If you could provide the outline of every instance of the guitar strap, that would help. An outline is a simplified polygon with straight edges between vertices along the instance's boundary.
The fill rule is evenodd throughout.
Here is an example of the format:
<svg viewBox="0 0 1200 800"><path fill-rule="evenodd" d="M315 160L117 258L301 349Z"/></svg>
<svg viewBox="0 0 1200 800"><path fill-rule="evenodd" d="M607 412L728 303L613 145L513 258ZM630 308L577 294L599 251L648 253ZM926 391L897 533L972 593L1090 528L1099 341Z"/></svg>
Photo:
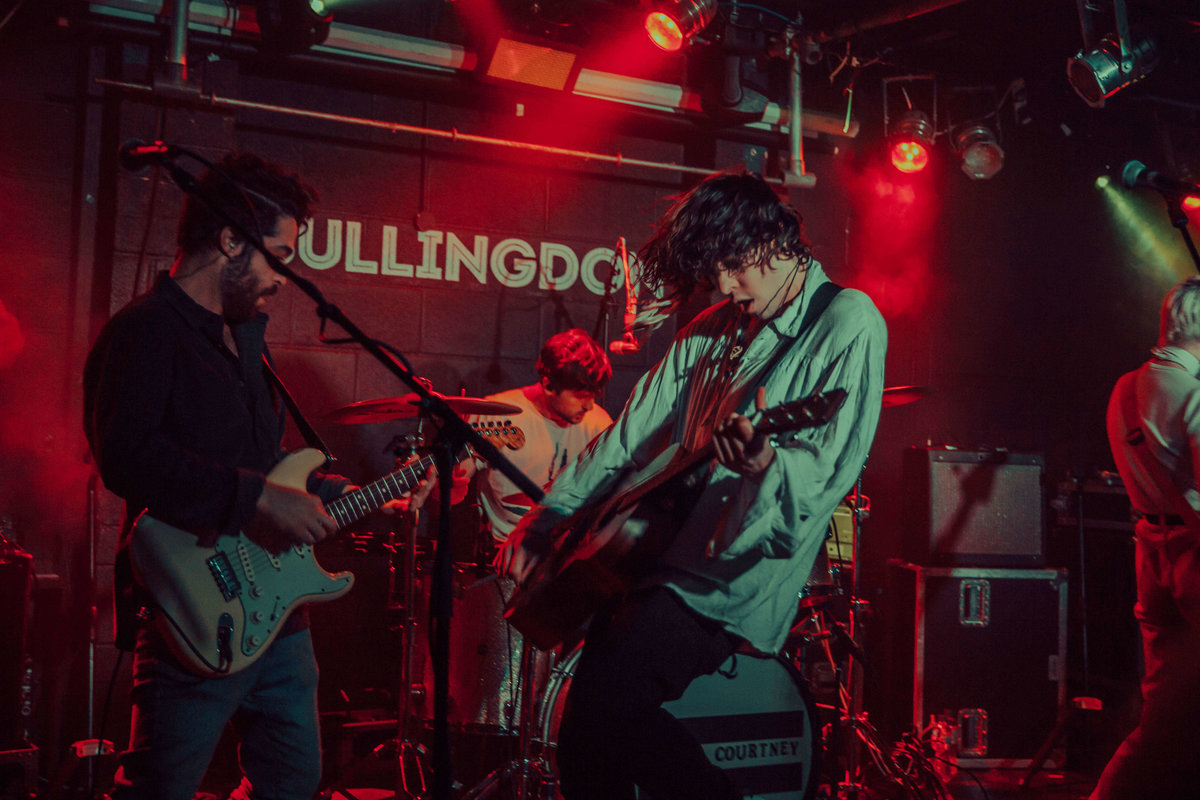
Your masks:
<svg viewBox="0 0 1200 800"><path fill-rule="evenodd" d="M819 287L815 290L799 327L796 338L801 336L817 321L834 298L844 287L829 281ZM761 370L757 379L754 390L756 392L758 386L763 384L774 368L788 349L787 341L781 343Z"/></svg>
<svg viewBox="0 0 1200 800"><path fill-rule="evenodd" d="M303 415L294 399L272 367L264 352L263 359L263 372L279 392L286 406L307 444L319 450L325 455L327 467L335 460L330 451L316 431Z"/></svg>

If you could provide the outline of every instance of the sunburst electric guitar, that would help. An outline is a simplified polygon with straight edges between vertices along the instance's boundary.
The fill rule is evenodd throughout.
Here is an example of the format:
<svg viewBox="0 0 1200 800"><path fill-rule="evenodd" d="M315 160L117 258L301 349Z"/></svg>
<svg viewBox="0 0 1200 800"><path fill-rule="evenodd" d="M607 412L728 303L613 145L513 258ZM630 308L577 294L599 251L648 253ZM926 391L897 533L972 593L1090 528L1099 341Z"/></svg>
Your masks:
<svg viewBox="0 0 1200 800"><path fill-rule="evenodd" d="M550 649L578 630L607 598L629 589L669 545L704 485L696 472L713 457L712 444L692 453L674 444L651 463L627 476L608 499L573 515L551 531L555 545L511 598L505 611L508 621L538 649ZM835 389L759 412L751 417L756 430L770 435L823 425L831 419L846 397L845 390Z"/></svg>
<svg viewBox="0 0 1200 800"><path fill-rule="evenodd" d="M130 550L136 577L155 601L153 619L178 657L192 672L209 677L236 673L256 661L275 638L288 616L301 604L334 600L349 591L355 579L350 572L328 573L317 562L311 545L294 545L274 553L243 533L218 537L214 545L205 547L197 536L142 513L133 527ZM340 530L378 509L387 502L413 489L435 463L432 454L324 505ZM290 453L266 476L269 483L304 490L309 473L326 462L322 452L309 448ZM524 435L519 427L480 421L473 426L492 443L516 450L524 446Z"/></svg>

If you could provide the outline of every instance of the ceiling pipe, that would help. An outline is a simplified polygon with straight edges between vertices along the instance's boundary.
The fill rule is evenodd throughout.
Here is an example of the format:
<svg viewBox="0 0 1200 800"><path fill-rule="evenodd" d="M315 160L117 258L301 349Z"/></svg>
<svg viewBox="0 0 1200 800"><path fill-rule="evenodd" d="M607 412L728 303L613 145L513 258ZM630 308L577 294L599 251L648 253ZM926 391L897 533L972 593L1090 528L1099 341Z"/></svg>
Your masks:
<svg viewBox="0 0 1200 800"><path fill-rule="evenodd" d="M959 4L966 0L908 0L891 8L883 10L860 21L848 20L829 30L815 32L812 37L813 42L820 44L842 39L861 32L892 24Z"/></svg>
<svg viewBox="0 0 1200 800"><path fill-rule="evenodd" d="M810 188L815 186L816 176L806 171L803 147L803 129L801 64L802 60L801 48L793 43L790 48L791 61L789 79L790 101L790 113L788 123L790 154L788 169L784 177L784 184L789 187Z"/></svg>
<svg viewBox="0 0 1200 800"><path fill-rule="evenodd" d="M491 145L577 158L587 161L595 161L708 176L714 169L690 167L685 165L626 157L620 153L608 154L577 150L466 133L453 128L446 130L310 110L217 96L213 94L197 94L194 99L196 104L206 109L236 109L255 110L384 130L393 133L407 133L461 142ZM175 100L179 99L158 91L156 87L98 78L96 84L113 88Z"/></svg>
<svg viewBox="0 0 1200 800"><path fill-rule="evenodd" d="M172 0L171 4L170 41L170 50L166 67L168 81L177 85L185 85L187 80L187 42L190 0Z"/></svg>

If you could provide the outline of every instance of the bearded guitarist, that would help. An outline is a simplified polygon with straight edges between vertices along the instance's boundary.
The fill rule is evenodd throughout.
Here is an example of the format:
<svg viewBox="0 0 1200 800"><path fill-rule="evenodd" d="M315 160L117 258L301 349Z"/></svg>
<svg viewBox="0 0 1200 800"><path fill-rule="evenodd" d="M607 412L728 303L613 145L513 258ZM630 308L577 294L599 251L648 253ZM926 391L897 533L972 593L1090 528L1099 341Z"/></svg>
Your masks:
<svg viewBox="0 0 1200 800"><path fill-rule="evenodd" d="M696 454L711 446L713 455L689 470L696 494L669 514L680 524L669 546L639 584L597 613L589 627L559 733L557 757L563 794L569 800L627 800L638 786L657 800L740 800L742 793L727 775L709 762L697 740L660 705L681 695L693 678L715 671L742 643L770 654L781 648L832 513L851 488L863 466L876 429L882 398L886 329L882 317L865 293L833 287L812 255L798 215L761 177L741 172L713 174L674 202L639 255L644 282L677 302L696 289L718 290L728 298L705 311L680 331L664 358L640 380L618 419L558 476L543 503L523 518L498 557L499 566L520 582L527 580L550 551L561 522L606 499L625 475L654 461L670 445ZM753 412L834 389L846 392L844 402L829 422L771 440L752 424Z"/></svg>
<svg viewBox="0 0 1200 800"><path fill-rule="evenodd" d="M318 543L338 528L322 505L348 488L344 479L313 477L298 489L266 481L268 472L280 461L285 409L264 368L267 299L285 284L262 254L204 203L188 196L178 229L178 256L169 273L160 276L153 289L119 312L101 331L85 366L85 429L105 486L125 500L127 509L117 570L118 646L129 650L135 641L132 732L129 749L121 755L113 800L191 800L205 772L225 725L233 718L241 735L240 762L244 776L236 796L310 800L319 787L321 757L316 698L317 667L303 609L287 618L263 655L246 669L221 677L199 677L185 669L156 627L132 618L142 600L127 599L134 583L127 550L135 519L143 509L161 521L189 532L200 545L243 531L273 548ZM244 230L258 233L266 249L283 261L293 255L299 230L310 217L314 194L298 177L251 155L229 155L199 180L202 191L228 211Z"/></svg>

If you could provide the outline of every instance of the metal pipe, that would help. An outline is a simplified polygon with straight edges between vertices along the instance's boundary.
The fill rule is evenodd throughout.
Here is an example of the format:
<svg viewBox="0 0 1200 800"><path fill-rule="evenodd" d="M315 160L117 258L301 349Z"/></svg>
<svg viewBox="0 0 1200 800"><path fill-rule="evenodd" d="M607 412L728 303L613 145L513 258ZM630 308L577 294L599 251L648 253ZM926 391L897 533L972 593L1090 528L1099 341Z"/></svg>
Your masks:
<svg viewBox="0 0 1200 800"><path fill-rule="evenodd" d="M170 51L167 66L171 78L178 83L184 83L187 78L187 58L186 54L190 0L173 0L170 36Z"/></svg>
<svg viewBox="0 0 1200 800"><path fill-rule="evenodd" d="M790 48L791 61L789 78L790 106L788 125L790 150L790 159L784 183L789 186L809 188L815 185L815 176L807 173L804 156L802 136L803 132L801 57L800 48L793 44Z"/></svg>
<svg viewBox="0 0 1200 800"><path fill-rule="evenodd" d="M497 146L615 164L706 176L712 173L712 169L626 157L620 153L606 154L503 139L460 132L456 129L445 130L385 121L235 99L218 97L214 94L202 94L198 92L193 96L196 103L208 108L250 109L384 130L394 133L405 133L464 142ZM154 87L98 78L96 84L114 88L153 95L158 94ZM785 180L779 182L790 186L799 184Z"/></svg>
<svg viewBox="0 0 1200 800"><path fill-rule="evenodd" d="M959 4L966 0L910 0L910 1L881 11L858 22L852 19L841 23L831 30L818 32L813 35L813 41L817 43L825 43L846 38L860 32L884 26Z"/></svg>

